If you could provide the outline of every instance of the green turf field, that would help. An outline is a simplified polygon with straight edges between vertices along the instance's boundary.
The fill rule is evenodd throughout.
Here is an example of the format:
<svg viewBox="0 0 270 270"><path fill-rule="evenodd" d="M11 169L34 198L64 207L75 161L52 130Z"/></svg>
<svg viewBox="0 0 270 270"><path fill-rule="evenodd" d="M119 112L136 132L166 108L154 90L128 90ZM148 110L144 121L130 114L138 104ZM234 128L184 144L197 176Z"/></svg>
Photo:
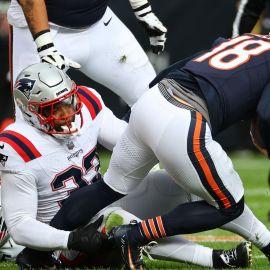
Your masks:
<svg viewBox="0 0 270 270"><path fill-rule="evenodd" d="M270 224L267 219L267 214L270 209L270 193L267 182L267 175L270 162L261 156L254 155L246 152L232 154L231 156L236 169L239 173L243 180L245 188L245 195L246 201L251 209L255 212L258 218L265 223L268 228L270 228ZM216 229L218 230L203 232L205 233L196 234L192 237L199 240L200 243L215 248L229 248L234 246L239 242L235 240L234 234ZM207 269L205 268L199 267L182 263L178 263L155 261L151 262L147 261L147 266L152 269ZM267 260L260 251L253 247L253 264L252 269L258 269L262 270L269 269L270 265ZM103 163L102 172L103 172L107 169L109 157L107 153L103 152L101 154L101 163ZM0 264L0 270L12 270L17 268L14 263L4 262ZM219 239L218 242L215 238ZM223 241L220 241L221 237Z"/></svg>

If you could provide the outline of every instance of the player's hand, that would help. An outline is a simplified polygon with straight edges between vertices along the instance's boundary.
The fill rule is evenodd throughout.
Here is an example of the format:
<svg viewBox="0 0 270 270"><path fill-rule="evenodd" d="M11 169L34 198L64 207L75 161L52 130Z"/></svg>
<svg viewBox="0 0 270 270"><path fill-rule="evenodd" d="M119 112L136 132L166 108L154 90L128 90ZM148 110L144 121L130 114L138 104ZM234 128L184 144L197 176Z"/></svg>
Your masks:
<svg viewBox="0 0 270 270"><path fill-rule="evenodd" d="M107 235L101 233L97 230L100 226L102 222L103 218L103 216L102 216L94 222L86 226L87 227L80 228L71 232L69 236L68 243L68 249L76 250L81 252L90 253L94 253L96 252L104 246L108 245L108 239Z"/></svg>
<svg viewBox="0 0 270 270"><path fill-rule="evenodd" d="M167 29L151 10L151 7L150 10L151 12L146 13L148 9L149 11L149 6L144 9L140 10L136 9L134 11L136 17L142 25L146 31L149 37L150 41L151 50L156 54L160 54L164 49L165 46Z"/></svg>
<svg viewBox="0 0 270 270"><path fill-rule="evenodd" d="M66 71L70 68L78 69L82 66L79 64L72 60L66 57L60 53L58 51L54 46L49 30L45 30L40 32L35 35L35 42L37 46L38 53L40 57L42 62L50 63L51 64L62 70Z"/></svg>

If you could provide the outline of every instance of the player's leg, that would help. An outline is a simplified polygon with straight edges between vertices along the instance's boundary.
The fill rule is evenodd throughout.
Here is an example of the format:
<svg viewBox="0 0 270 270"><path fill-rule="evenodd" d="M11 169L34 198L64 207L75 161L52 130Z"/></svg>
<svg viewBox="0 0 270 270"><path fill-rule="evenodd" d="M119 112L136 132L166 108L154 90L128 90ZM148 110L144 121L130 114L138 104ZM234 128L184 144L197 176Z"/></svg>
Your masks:
<svg viewBox="0 0 270 270"><path fill-rule="evenodd" d="M19 245L16 244L9 235L5 221L3 217L1 202L1 183L0 186L0 260L14 260L18 254L22 251L23 247Z"/></svg>
<svg viewBox="0 0 270 270"><path fill-rule="evenodd" d="M129 128L132 124L133 128L128 129L132 132L130 137L134 136L138 157L147 148L149 154L153 153L179 185L187 191L203 198L206 202L193 202L179 205L167 214L144 220L135 225L128 226L114 230L111 234L119 245L124 233L127 240L125 252L132 249L135 264L142 265L136 250L138 246L143 245L152 240L185 233L192 233L216 228L236 218L242 213L244 206L242 181L234 170L229 158L219 145L212 138L209 126L199 113L180 108L170 103L162 96L157 86L146 92L135 105L131 114ZM105 180L108 185L119 192L129 192L133 188L130 184L136 177L136 171L133 167L123 169L124 165L119 161L127 162L131 158L127 155L124 160L117 156L113 156ZM129 260L126 266L130 267ZM124 141L120 139L119 144ZM116 171L120 171L119 176Z"/></svg>
<svg viewBox="0 0 270 270"><path fill-rule="evenodd" d="M155 72L147 56L133 35L129 30L108 7L102 19L84 31L59 31L54 40L55 46L66 56L78 62L82 65L81 71L94 80L102 84L111 90L119 96L131 107L148 87L149 82L155 77ZM103 23L110 21L107 26Z"/></svg>
<svg viewBox="0 0 270 270"><path fill-rule="evenodd" d="M242 236L244 238L249 241L257 247L265 254L269 261L270 259L270 232L264 224L259 220L256 217L246 204L243 212L239 217L232 221L222 226L221 228L238 234Z"/></svg>
<svg viewBox="0 0 270 270"><path fill-rule="evenodd" d="M11 64L10 69L11 88L13 89L13 86L18 75L23 69L32 64L40 62L37 52L36 46L33 40L32 36L28 28L23 28L11 27L10 36L10 45L9 43L10 51L10 60ZM18 108L15 102L15 109L16 119L22 119L22 113ZM13 91L12 93L13 97Z"/></svg>
<svg viewBox="0 0 270 270"><path fill-rule="evenodd" d="M120 205L125 210L137 216L142 219L163 214L174 208L175 206L192 201L201 200L201 199L184 191L181 187L177 185L165 170L161 170L149 173L138 187L133 191L116 203ZM158 245L150 249L149 252L153 258L185 262L187 262L203 266L212 267L226 267L226 265L222 263L222 252L220 252L187 240L180 236L175 236L159 241ZM249 247L244 244L239 244L245 248L240 250L238 249L233 251L237 254L237 260L233 263L239 265L239 261L241 261L243 266L247 266L250 264ZM233 265L232 259L229 264Z"/></svg>

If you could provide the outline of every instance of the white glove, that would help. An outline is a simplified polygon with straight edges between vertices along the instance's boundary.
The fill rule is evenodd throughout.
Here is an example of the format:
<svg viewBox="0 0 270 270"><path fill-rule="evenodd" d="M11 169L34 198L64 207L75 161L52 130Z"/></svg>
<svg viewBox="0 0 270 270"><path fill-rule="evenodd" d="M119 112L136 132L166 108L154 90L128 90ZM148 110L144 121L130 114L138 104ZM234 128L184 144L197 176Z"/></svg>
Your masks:
<svg viewBox="0 0 270 270"><path fill-rule="evenodd" d="M54 46L50 32L50 30L46 30L40 32L35 35L35 42L37 46L37 50L42 62L50 63L51 64L62 70L67 71L70 67L76 69L80 69L81 65L74 61L60 54Z"/></svg>
<svg viewBox="0 0 270 270"><path fill-rule="evenodd" d="M147 1L144 5L134 8L133 9L134 13L136 17L143 26L145 29L148 35L150 40L150 44L152 51L156 54L160 54L164 49L166 38L167 29L152 11L150 4ZM132 1L131 4L133 4Z"/></svg>

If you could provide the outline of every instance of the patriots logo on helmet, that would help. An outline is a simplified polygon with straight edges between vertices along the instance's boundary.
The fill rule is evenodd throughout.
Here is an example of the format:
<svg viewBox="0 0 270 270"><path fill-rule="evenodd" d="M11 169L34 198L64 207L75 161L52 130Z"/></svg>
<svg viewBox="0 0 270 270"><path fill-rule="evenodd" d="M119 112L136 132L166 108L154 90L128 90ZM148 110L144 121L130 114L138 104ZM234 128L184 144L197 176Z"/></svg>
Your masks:
<svg viewBox="0 0 270 270"><path fill-rule="evenodd" d="M0 163L4 168L5 166L5 165L8 159L8 156L1 154L0 155Z"/></svg>
<svg viewBox="0 0 270 270"><path fill-rule="evenodd" d="M33 80L28 78L23 78L15 82L15 88L19 90L25 95L27 99L29 99L31 91L32 90L34 85L36 81L37 80Z"/></svg>

